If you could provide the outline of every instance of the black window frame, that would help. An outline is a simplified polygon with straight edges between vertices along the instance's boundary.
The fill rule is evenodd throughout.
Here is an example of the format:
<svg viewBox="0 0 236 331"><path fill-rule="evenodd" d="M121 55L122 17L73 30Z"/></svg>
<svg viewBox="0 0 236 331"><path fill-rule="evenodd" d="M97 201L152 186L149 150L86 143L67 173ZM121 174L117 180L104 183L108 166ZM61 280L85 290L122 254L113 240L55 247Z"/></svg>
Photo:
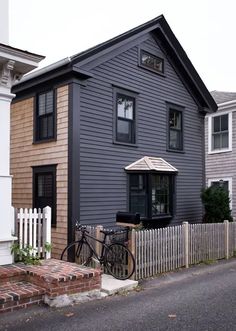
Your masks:
<svg viewBox="0 0 236 331"><path fill-rule="evenodd" d="M174 217L175 195L175 174L171 173L158 172L129 172L128 175L128 206L129 212L134 213L141 213L141 220L169 220ZM169 213L161 213L153 215L152 209L153 205L152 194L152 185L153 181L152 180L153 176L168 177L169 183ZM141 174L144 178L143 182L145 182L146 188L144 199L146 206L145 205L146 214L144 215L138 210L133 210L131 205L132 201L131 194L131 176L136 176Z"/></svg>
<svg viewBox="0 0 236 331"><path fill-rule="evenodd" d="M129 91L129 90L118 88L114 88L113 95L114 120L113 123L113 143L122 145L131 146L137 146L137 115L138 101L138 97L137 93ZM133 117L134 118L130 119L123 117L119 117L118 114L118 98L120 97L124 97L133 101ZM127 123L131 126L130 138L129 140L125 140L119 139L118 132L118 121L123 121Z"/></svg>
<svg viewBox="0 0 236 331"><path fill-rule="evenodd" d="M56 109L56 90L52 88L42 91L38 92L35 97L35 101L34 122L34 137L33 142L36 143L40 143L54 141L56 140L56 122L57 118ZM53 102L52 107L52 112L48 113L47 114L45 110L45 113L40 115L39 112L39 107L40 97L44 95L46 96L48 93L52 93ZM51 132L46 135L48 136L42 137L41 127L40 129L41 122L45 119L47 119L47 125L50 118L52 119L52 124L53 127ZM45 104L45 109L46 107L46 102Z"/></svg>
<svg viewBox="0 0 236 331"><path fill-rule="evenodd" d="M184 153L184 109L186 109L182 106L177 105L169 103L167 103L167 147L167 151ZM176 128L171 128L170 125L170 118L171 112L175 112L181 116L181 127L180 129ZM177 132L175 133L179 134L179 138L180 144L176 148L170 145L171 141L170 134L171 136L171 132Z"/></svg>
<svg viewBox="0 0 236 331"><path fill-rule="evenodd" d="M46 165L44 166L38 166L32 167L33 171L33 176L32 180L33 184L33 198L32 205L33 203L33 208L40 208L42 209L48 205L50 206L52 210L51 219L51 225L52 227L56 227L56 204L57 196L56 175L56 171L57 165ZM38 196L38 184L37 186L38 177L44 175L44 176L48 175L52 175L52 185L53 183L52 192L52 203L47 204L44 206L39 206L39 204L37 200Z"/></svg>
<svg viewBox="0 0 236 331"><path fill-rule="evenodd" d="M160 75L164 76L165 71L164 64L164 59L144 49L140 49L139 52L139 66L143 68L153 72ZM158 60L160 63L161 61L161 70L156 69L156 68L146 64L146 63L142 61L143 54L147 54L146 55Z"/></svg>

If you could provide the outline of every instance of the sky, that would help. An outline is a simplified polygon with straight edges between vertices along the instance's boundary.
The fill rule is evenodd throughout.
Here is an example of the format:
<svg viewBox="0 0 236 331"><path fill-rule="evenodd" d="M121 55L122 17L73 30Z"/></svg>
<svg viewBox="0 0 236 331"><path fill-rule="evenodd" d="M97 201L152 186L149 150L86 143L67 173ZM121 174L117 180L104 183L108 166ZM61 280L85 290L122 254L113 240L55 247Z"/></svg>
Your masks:
<svg viewBox="0 0 236 331"><path fill-rule="evenodd" d="M46 56L46 59L41 62L40 67L50 64L66 57L73 55L118 35L163 14L203 81L209 90L236 91L236 42L235 38L236 30L236 0L230 0L110 0L9 0L9 19L10 45L31 52Z"/></svg>

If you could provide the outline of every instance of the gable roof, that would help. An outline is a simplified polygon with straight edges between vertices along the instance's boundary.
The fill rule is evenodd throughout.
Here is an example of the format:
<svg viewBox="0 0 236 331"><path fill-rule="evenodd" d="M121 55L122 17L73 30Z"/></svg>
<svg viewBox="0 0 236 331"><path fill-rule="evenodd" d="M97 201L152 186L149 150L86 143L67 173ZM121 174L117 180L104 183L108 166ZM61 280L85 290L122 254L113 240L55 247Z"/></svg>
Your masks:
<svg viewBox="0 0 236 331"><path fill-rule="evenodd" d="M125 170L128 171L145 171L145 172L149 171L166 172L171 173L169 172L175 173L179 171L169 163L163 159L161 158L144 156L144 157L125 167Z"/></svg>
<svg viewBox="0 0 236 331"><path fill-rule="evenodd" d="M236 92L231 92L217 91L215 90L211 92L211 94L217 104L221 104L226 102L235 101L236 101Z"/></svg>
<svg viewBox="0 0 236 331"><path fill-rule="evenodd" d="M180 73L185 85L194 97L196 101L202 109L206 108L206 110L215 111L217 110L217 105L198 74L182 47L169 26L163 15L161 15L139 26L132 29L109 40L63 60L36 71L24 77L21 82L14 87L14 94L37 83L38 77L41 83L43 80L52 79L56 74L57 78L61 74L69 73L69 71L78 77L85 79L90 77L89 73L82 72L78 69L78 65L83 61L89 58L102 56L104 51L112 50L124 41L128 42L133 36L137 37L142 34L149 32L153 34L161 48L168 54L168 59L171 60L175 68ZM75 63L77 66L75 69Z"/></svg>

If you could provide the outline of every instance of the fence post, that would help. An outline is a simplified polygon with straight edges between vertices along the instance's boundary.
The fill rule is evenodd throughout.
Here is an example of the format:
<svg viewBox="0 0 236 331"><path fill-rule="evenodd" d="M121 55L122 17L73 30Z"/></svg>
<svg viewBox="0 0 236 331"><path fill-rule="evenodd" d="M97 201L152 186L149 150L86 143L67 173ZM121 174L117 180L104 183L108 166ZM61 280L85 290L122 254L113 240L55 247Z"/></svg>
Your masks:
<svg viewBox="0 0 236 331"><path fill-rule="evenodd" d="M16 208L14 208L14 219L15 223L14 230L14 236L18 237L18 241L19 239L19 224L18 213L18 209Z"/></svg>
<svg viewBox="0 0 236 331"><path fill-rule="evenodd" d="M44 239L47 244L51 245L51 208L48 206L44 208L43 211L44 218L46 218L46 225L44 230L43 228L44 234ZM51 258L51 250L49 251L50 252L46 251L46 259L47 259ZM43 250L45 248L44 246Z"/></svg>
<svg viewBox="0 0 236 331"><path fill-rule="evenodd" d="M189 223L187 222L183 222L184 232L184 251L185 267L188 268L189 268Z"/></svg>
<svg viewBox="0 0 236 331"><path fill-rule="evenodd" d="M97 227L96 225L96 231L95 236L97 240L103 240L102 239L102 233L99 231L103 230L103 226L102 225L98 225ZM101 254L101 248L102 248L100 243L97 241L96 241L95 245L95 249L98 256L102 255ZM99 262L95 262L97 268L98 266L99 268Z"/></svg>
<svg viewBox="0 0 236 331"><path fill-rule="evenodd" d="M130 232L130 237L128 243L129 241L128 247L134 257L135 261L136 262L136 256L135 253L136 255L135 251L136 253L135 246L135 236L136 232L133 228ZM131 279L135 279L136 273L136 269L134 273L131 277ZM136 264L135 262L135 266Z"/></svg>
<svg viewBox="0 0 236 331"><path fill-rule="evenodd" d="M229 222L228 220L224 220L225 228L225 258L228 259L229 259Z"/></svg>

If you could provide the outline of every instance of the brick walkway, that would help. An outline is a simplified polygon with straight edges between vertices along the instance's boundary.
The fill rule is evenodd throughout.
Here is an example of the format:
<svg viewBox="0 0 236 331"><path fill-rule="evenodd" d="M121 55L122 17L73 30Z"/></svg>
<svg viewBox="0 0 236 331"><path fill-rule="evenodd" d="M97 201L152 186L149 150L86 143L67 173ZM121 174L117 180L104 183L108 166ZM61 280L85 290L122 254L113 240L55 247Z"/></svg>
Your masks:
<svg viewBox="0 0 236 331"><path fill-rule="evenodd" d="M53 259L48 260L43 260L42 265L36 266L17 264L0 266L0 312L10 311L24 307L33 304L43 302L45 294L49 298L54 298L64 294L70 295L71 294L86 292L94 290L100 290L101 286L101 270L82 267L76 264Z"/></svg>

